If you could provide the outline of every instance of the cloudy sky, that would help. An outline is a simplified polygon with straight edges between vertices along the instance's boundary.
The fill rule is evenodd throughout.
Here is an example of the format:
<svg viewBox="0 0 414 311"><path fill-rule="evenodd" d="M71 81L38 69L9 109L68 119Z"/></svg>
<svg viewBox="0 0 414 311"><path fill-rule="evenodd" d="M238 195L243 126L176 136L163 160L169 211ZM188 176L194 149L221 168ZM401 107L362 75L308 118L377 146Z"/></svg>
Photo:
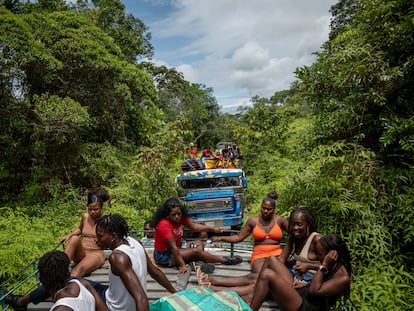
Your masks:
<svg viewBox="0 0 414 311"><path fill-rule="evenodd" d="M123 0L127 12L139 18L149 27L155 52L153 63L176 68L184 74L186 80L212 87L222 112L236 112L238 105L250 105L250 97L256 95L263 97L270 97L277 91L288 89L294 78L295 69L304 65L310 65L315 59L312 53L319 50L321 45L328 39L330 17L329 8L338 1L329 0L161 0Z"/></svg>

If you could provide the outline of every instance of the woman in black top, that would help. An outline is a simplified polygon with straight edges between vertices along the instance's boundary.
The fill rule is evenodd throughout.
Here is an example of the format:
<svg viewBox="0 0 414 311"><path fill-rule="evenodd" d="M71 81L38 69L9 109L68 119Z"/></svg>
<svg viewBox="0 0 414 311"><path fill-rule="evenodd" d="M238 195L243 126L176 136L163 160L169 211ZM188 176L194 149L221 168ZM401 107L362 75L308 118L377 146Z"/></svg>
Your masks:
<svg viewBox="0 0 414 311"><path fill-rule="evenodd" d="M327 310L334 304L337 298L347 293L349 290L351 278L351 260L349 251L344 242L337 234L323 236L318 242L316 248L321 263L311 282L307 287L297 288L293 288L293 277L283 263L278 259L274 257L269 257L258 277L251 305L253 310L258 310L263 302L270 294L278 304L279 308L284 311Z"/></svg>

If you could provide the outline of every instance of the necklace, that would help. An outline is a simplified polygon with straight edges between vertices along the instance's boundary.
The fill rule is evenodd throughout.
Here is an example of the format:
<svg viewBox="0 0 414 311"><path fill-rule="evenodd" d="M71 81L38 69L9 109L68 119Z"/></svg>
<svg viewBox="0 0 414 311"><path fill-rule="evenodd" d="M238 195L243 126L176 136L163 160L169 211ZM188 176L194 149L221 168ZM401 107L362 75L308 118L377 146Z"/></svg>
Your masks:
<svg viewBox="0 0 414 311"><path fill-rule="evenodd" d="M300 244L295 241L294 244L293 248L295 253L297 254L301 252L309 236L306 236L301 242L300 240Z"/></svg>

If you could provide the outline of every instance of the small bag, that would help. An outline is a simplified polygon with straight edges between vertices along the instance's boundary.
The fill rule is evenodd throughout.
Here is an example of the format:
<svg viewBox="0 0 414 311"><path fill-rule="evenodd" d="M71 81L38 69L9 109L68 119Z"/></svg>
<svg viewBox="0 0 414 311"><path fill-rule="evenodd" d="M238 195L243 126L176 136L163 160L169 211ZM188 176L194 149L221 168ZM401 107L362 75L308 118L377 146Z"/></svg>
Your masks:
<svg viewBox="0 0 414 311"><path fill-rule="evenodd" d="M291 268L296 264L296 260L294 254L294 249L295 251L294 247L293 249L289 255L287 259L285 265L288 267L286 268Z"/></svg>

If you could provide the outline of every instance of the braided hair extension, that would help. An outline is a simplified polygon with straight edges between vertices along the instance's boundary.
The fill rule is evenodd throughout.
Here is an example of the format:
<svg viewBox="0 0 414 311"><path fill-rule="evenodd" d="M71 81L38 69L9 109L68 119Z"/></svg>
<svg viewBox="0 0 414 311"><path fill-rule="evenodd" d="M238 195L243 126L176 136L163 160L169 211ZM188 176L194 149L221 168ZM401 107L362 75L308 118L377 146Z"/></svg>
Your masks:
<svg viewBox="0 0 414 311"><path fill-rule="evenodd" d="M48 289L49 293L55 293L59 290L67 285L70 273L69 272L69 264L70 262L68 256L63 252L54 250L47 253L40 258L38 264L39 278L43 285Z"/></svg>
<svg viewBox="0 0 414 311"><path fill-rule="evenodd" d="M321 237L319 241L320 245L327 251L336 250L338 254L338 258L339 262L343 264L350 277L352 270L351 261L351 257L350 252L342 238L336 234L329 234ZM351 302L350 297L350 288L348 288L346 292L343 296L343 302L339 301L338 305L342 305L342 310L347 310L346 305L348 300L353 306L352 300Z"/></svg>
<svg viewBox="0 0 414 311"><path fill-rule="evenodd" d="M107 215L104 215L95 220L96 228L96 229L100 228L109 233L115 233L117 234L119 238L124 239L128 234L129 229L126 221L125 220L121 215L117 214L111 214Z"/></svg>

